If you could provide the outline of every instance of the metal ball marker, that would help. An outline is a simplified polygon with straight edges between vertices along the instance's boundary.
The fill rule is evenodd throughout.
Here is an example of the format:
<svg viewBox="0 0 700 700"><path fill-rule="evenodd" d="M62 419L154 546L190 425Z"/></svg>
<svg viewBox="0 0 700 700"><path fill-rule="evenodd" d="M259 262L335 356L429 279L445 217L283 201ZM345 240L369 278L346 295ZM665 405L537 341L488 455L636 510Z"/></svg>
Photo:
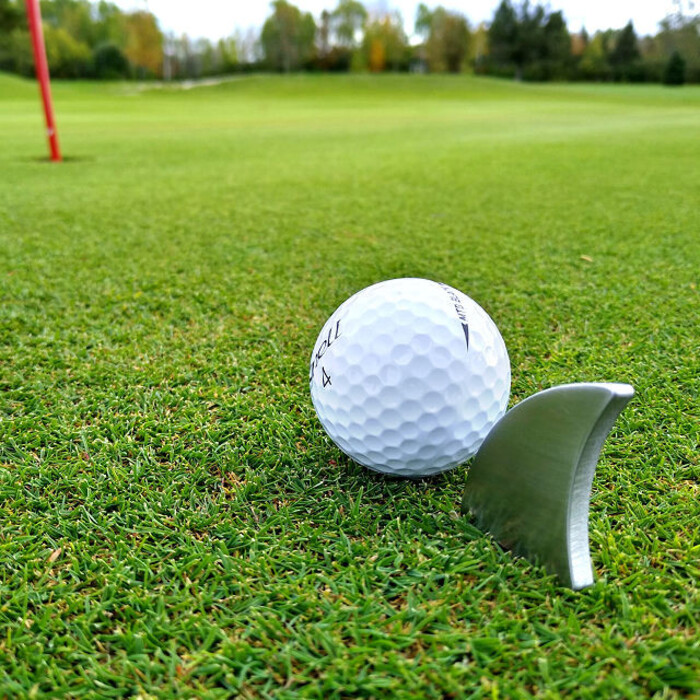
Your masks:
<svg viewBox="0 0 700 700"><path fill-rule="evenodd" d="M481 528L490 532L497 541L514 552L542 565L572 589L578 590L593 584L594 578L589 549L588 524L589 503L594 473L602 446L618 416L635 393L632 385L617 383L579 383L558 386L534 394L508 411L491 430L477 453L469 470L462 506L463 514L470 510Z"/></svg>

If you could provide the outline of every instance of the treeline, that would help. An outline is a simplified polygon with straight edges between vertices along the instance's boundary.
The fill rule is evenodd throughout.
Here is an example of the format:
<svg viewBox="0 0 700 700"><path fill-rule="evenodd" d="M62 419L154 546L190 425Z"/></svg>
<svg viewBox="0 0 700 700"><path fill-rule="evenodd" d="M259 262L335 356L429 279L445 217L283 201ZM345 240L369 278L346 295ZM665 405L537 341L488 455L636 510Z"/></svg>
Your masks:
<svg viewBox="0 0 700 700"><path fill-rule="evenodd" d="M132 77L145 78L160 76L162 71L163 35L154 16L146 11L124 12L111 2L92 3L85 0L50 0L41 3L44 36L50 71L53 76L63 78L90 78L111 79ZM24 3L19 0L0 0L0 69L27 75L33 75L34 62Z"/></svg>
<svg viewBox="0 0 700 700"><path fill-rule="evenodd" d="M342 0L316 18L286 0L276 0L270 4L270 14L260 30L237 31L219 42L162 34L155 17L147 11L126 12L105 0L42 0L41 5L48 59L52 76L67 78L150 78L181 79L250 71L357 71L470 72L529 80L576 80L683 83L700 81L700 16L682 8L682 0L676 0L677 11L660 22L657 35L638 37L631 22L622 29L571 33L561 11L550 11L546 6L502 0L490 21L473 27L463 14L442 8L419 4L413 30L420 43L410 42L398 12L371 13L359 0ZM30 75L34 69L23 0L0 0L0 69Z"/></svg>
<svg viewBox="0 0 700 700"><path fill-rule="evenodd" d="M590 37L584 28L580 33L569 34L562 12L549 12L540 5L532 6L527 2L517 7L507 0L503 0L497 9L488 29L488 50L474 62L474 71L535 81L558 80L584 80L630 82L663 82L669 84L681 84L685 82L700 82L700 15L685 15L680 8L677 13L668 16L659 23L659 32L654 36L637 37L631 20L623 29L599 31Z"/></svg>

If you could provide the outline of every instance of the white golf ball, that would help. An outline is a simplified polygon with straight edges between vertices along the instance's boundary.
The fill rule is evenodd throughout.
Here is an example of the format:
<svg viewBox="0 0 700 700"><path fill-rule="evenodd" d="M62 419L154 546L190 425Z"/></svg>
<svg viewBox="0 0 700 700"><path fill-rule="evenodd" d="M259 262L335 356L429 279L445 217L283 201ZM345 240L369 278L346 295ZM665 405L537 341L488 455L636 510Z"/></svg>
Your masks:
<svg viewBox="0 0 700 700"><path fill-rule="evenodd" d="M473 456L494 424L505 414L510 390L510 364L505 344L494 322L476 302L452 287L424 279L407 278L384 281L358 292L342 304L325 323L314 348L310 364L310 392L319 420L335 444L355 461L371 469L393 475L412 478L428 476L453 468Z"/></svg>

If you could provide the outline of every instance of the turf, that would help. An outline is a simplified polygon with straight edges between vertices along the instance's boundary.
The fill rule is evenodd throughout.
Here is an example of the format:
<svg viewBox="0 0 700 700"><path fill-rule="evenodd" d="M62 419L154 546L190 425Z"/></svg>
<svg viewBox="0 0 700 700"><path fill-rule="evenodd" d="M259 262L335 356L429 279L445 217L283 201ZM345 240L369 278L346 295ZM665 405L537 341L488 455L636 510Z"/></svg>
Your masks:
<svg viewBox="0 0 700 700"><path fill-rule="evenodd" d="M700 692L699 310L700 89L635 86L534 86L462 77L252 77L198 90L140 90L131 85L55 84L54 93L66 164L47 164L36 85L0 75L0 583L0 697L409 698L699 697ZM463 289L489 311L504 335L513 367L512 404L545 387L570 381L629 381L638 391L605 445L594 483L590 528L596 585L573 594L537 567L504 551L457 511L468 467L416 484L384 478L351 463L324 437L309 401L306 364L321 324L343 299L371 282L399 276L430 277Z"/></svg>

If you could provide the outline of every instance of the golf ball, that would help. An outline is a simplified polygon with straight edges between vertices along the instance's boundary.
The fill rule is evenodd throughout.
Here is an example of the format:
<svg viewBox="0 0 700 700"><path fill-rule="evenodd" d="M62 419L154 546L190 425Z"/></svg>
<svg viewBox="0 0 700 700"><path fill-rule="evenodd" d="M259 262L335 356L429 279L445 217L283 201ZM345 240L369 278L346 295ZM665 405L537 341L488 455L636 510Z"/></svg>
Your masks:
<svg viewBox="0 0 700 700"><path fill-rule="evenodd" d="M474 300L450 286L424 279L405 278L381 282L354 294L333 313L320 332L310 362L310 391L315 410L324 429L339 448L357 462L378 472L410 478L429 476L453 468L474 455L488 433L506 410L510 388L510 366L506 347L494 322Z"/></svg>

